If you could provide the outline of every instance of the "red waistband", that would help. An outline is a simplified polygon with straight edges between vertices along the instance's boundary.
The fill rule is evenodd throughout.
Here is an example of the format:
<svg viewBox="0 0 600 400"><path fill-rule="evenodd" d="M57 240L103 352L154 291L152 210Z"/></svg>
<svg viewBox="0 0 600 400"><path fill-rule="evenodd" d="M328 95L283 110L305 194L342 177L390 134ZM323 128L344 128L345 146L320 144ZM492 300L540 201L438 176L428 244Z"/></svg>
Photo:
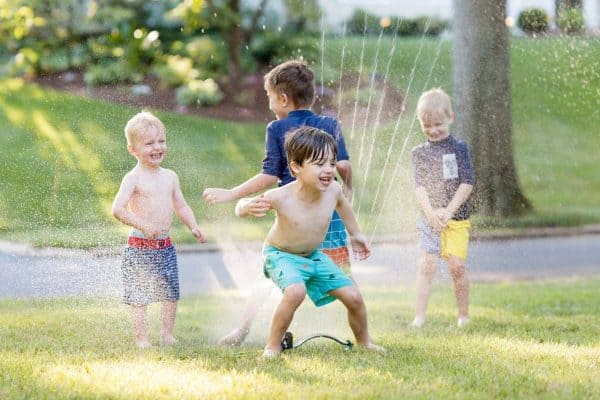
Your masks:
<svg viewBox="0 0 600 400"><path fill-rule="evenodd" d="M168 237L164 239L149 239L132 236L129 236L127 242L129 247L139 248L146 249L163 249L171 246L171 239Z"/></svg>

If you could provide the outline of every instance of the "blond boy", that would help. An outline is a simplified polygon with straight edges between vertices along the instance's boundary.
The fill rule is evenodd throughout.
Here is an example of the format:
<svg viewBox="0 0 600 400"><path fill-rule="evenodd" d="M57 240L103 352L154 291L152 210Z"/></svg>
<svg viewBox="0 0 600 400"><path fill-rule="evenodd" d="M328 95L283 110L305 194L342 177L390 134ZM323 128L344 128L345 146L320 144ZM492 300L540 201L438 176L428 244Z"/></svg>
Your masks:
<svg viewBox="0 0 600 400"><path fill-rule="evenodd" d="M414 148L412 154L417 201L421 209L422 218L418 221L418 231L421 249L417 285L416 315L411 324L414 327L422 327L426 320L426 311L438 258L446 259L453 282L458 311L458 327L468 324L469 282L466 271L466 259L470 225L469 220L471 206L469 200L475 181L469 152L466 144L450 135L449 128L454 119L450 98L442 89L433 89L422 94L417 105L417 114L422 130L428 141Z"/></svg>
<svg viewBox="0 0 600 400"><path fill-rule="evenodd" d="M236 214L242 217L253 215L257 201L275 210L277 218L266 238L263 249L264 272L283 292L283 297L273 315L266 347L263 354L264 358L273 358L281 352L282 337L292 321L293 315L307 294L317 307L338 299L347 307L349 323L358 344L372 350L383 352L383 348L373 344L368 332L366 308L359 290L353 282L326 254L318 250L326 234L334 209L338 212L348 231L355 256L362 260L370 256L370 249L366 238L361 232L349 202L342 192L342 188L334 179L337 149L335 140L331 135L316 128L304 126L288 134L285 140L287 160L290 171L296 179L287 185L268 191L258 198L240 201L236 207Z"/></svg>
<svg viewBox="0 0 600 400"><path fill-rule="evenodd" d="M119 190L114 200L112 210L113 216L123 223L131 227L127 247L124 249L122 267L124 294L123 300L125 304L131 305L131 315L137 348L145 349L151 346L147 331L146 313L147 305L153 302L161 302L161 345L171 345L177 342L173 334L179 290L177 259L169 234L174 212L191 231L199 243L205 243L205 238L198 225L191 209L185 200L181 191L177 174L160 166L167 153L166 130L162 122L149 112L140 112L130 119L125 128L128 152L137 159L137 164L123 179Z"/></svg>

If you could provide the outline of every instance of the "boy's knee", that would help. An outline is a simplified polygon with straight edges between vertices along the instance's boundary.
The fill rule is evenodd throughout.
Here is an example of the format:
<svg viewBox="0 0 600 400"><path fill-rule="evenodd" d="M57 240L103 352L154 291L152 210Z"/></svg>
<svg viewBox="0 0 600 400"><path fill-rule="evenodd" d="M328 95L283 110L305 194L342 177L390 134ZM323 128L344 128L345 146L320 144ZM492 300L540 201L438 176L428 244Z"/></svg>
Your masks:
<svg viewBox="0 0 600 400"><path fill-rule="evenodd" d="M345 303L348 309L358 309L364 306L364 301L360 292L356 286L352 286L348 291L345 296Z"/></svg>
<svg viewBox="0 0 600 400"><path fill-rule="evenodd" d="M434 255L427 254L423 256L422 255L419 267L419 273L423 276L427 278L433 278L437 268L437 261Z"/></svg>
<svg viewBox="0 0 600 400"><path fill-rule="evenodd" d="M463 277L465 275L466 271L466 267L464 263L462 262L456 262L449 264L448 269L450 275L455 279L459 279Z"/></svg>
<svg viewBox="0 0 600 400"><path fill-rule="evenodd" d="M298 304L302 303L306 295L306 287L302 284L293 284L285 288L284 293L284 299L292 303Z"/></svg>

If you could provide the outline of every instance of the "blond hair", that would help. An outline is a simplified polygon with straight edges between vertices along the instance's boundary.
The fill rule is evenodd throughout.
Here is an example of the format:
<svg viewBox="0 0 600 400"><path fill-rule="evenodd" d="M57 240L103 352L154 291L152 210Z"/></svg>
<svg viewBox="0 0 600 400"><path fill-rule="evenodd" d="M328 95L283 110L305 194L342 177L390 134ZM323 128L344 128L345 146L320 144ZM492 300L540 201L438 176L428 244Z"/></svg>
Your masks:
<svg viewBox="0 0 600 400"><path fill-rule="evenodd" d="M132 144L142 135L152 129L154 129L164 133L166 129L163 123L158 118L148 111L142 111L131 118L127 123L124 130L128 145Z"/></svg>
<svg viewBox="0 0 600 400"><path fill-rule="evenodd" d="M421 94L417 104L417 116L421 121L428 115L439 113L442 110L447 118L452 118L453 112L451 100L447 93L440 88L435 88Z"/></svg>

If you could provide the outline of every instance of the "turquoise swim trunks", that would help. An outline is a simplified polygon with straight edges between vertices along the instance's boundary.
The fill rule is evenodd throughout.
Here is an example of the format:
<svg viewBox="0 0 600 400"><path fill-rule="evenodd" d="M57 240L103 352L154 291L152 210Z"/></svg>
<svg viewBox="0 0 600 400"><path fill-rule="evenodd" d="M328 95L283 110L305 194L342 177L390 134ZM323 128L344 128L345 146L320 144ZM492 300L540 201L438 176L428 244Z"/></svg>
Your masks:
<svg viewBox="0 0 600 400"><path fill-rule="evenodd" d="M263 249L264 271L265 276L271 279L282 291L287 287L296 283L304 283L309 297L318 308L335 300L328 292L346 286L354 284L338 266L323 252L316 250L307 257L301 256L283 251L272 246L265 246Z"/></svg>

